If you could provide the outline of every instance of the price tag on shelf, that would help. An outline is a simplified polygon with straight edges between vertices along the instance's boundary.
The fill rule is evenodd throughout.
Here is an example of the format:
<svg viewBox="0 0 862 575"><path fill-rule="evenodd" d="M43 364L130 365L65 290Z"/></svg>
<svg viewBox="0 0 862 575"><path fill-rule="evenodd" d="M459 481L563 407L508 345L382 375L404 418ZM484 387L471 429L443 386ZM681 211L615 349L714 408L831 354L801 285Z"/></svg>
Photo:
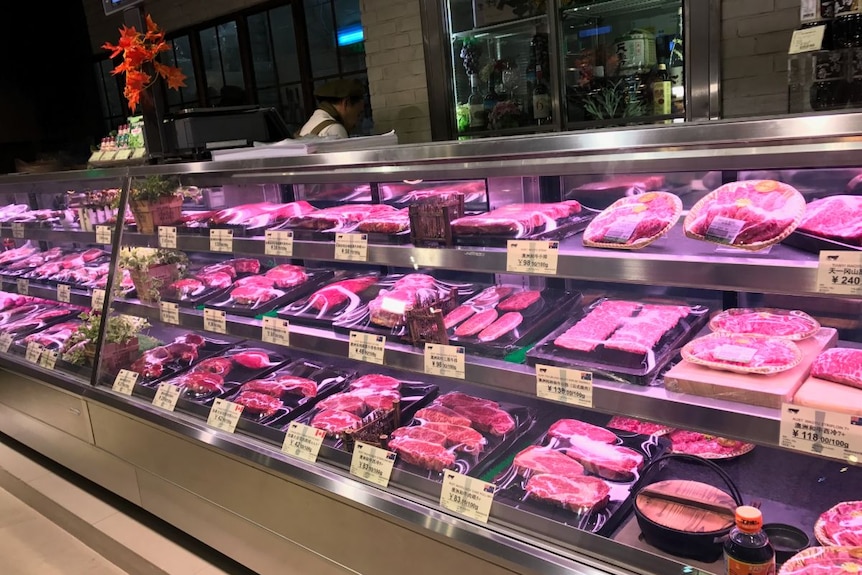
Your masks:
<svg viewBox="0 0 862 575"><path fill-rule="evenodd" d="M91 298L91 308L98 311L101 311L104 305L105 297L105 289L96 289L93 290Z"/></svg>
<svg viewBox="0 0 862 575"><path fill-rule="evenodd" d="M386 342L386 337L362 332L350 331L349 336L349 359L353 359L381 365L384 363L384 359Z"/></svg>
<svg viewBox="0 0 862 575"><path fill-rule="evenodd" d="M132 151L131 159L141 159L145 158L147 153L146 148L140 147L142 148L134 148Z"/></svg>
<svg viewBox="0 0 862 575"><path fill-rule="evenodd" d="M326 434L324 430L315 428L310 426L295 422L291 422L287 430L281 451L286 454L312 463L316 462L321 447Z"/></svg>
<svg viewBox="0 0 862 575"><path fill-rule="evenodd" d="M0 352L4 353L8 352L13 342L13 337L10 333L5 333L0 336Z"/></svg>
<svg viewBox="0 0 862 575"><path fill-rule="evenodd" d="M862 252L838 251L820 251L817 279L817 289L820 293L842 295L851 295L855 296L862 295Z"/></svg>
<svg viewBox="0 0 862 575"><path fill-rule="evenodd" d="M135 372L123 369L122 368L116 376L112 387L113 391L124 395L131 396L139 376L139 374Z"/></svg>
<svg viewBox="0 0 862 575"><path fill-rule="evenodd" d="M24 223L16 222L11 224L12 230L12 234L13 238L18 239L24 239Z"/></svg>
<svg viewBox="0 0 862 575"><path fill-rule="evenodd" d="M57 284L57 301L65 303L70 303L71 289L68 284Z"/></svg>
<svg viewBox="0 0 862 575"><path fill-rule="evenodd" d="M179 316L179 307L177 303L164 301L163 300L159 302L160 310L160 319L162 323L177 325L180 323Z"/></svg>
<svg viewBox="0 0 862 575"><path fill-rule="evenodd" d="M348 233L337 233L336 238L334 256L334 260L363 262L367 261L367 247L368 243L366 234Z"/></svg>
<svg viewBox="0 0 862 575"><path fill-rule="evenodd" d="M293 257L293 241L294 237L292 231L267 230L265 233L265 255Z"/></svg>
<svg viewBox="0 0 862 575"><path fill-rule="evenodd" d="M166 249L177 249L177 228L172 226L158 226L158 242L160 247Z"/></svg>
<svg viewBox="0 0 862 575"><path fill-rule="evenodd" d="M222 334L227 334L226 325L226 311L204 308L204 330Z"/></svg>
<svg viewBox="0 0 862 575"><path fill-rule="evenodd" d="M227 229L210 229L210 251L229 253L233 252L233 230Z"/></svg>
<svg viewBox="0 0 862 575"><path fill-rule="evenodd" d="M488 522L491 507L494 497L495 485L449 470L445 470L442 485L440 500L440 505L448 510L471 519L484 523Z"/></svg>
<svg viewBox="0 0 862 575"><path fill-rule="evenodd" d="M550 275L555 275L557 271L559 247L559 241L539 241L507 240L507 271L515 273L528 273Z"/></svg>
<svg viewBox="0 0 862 575"><path fill-rule="evenodd" d="M593 408L593 396L592 373L590 372L545 365L536 365L537 397L566 403L582 407Z"/></svg>
<svg viewBox="0 0 862 575"><path fill-rule="evenodd" d="M264 316L262 324L262 341L266 343L270 343L281 346L289 347L290 343L289 325L289 321L281 319L276 317Z"/></svg>
<svg viewBox="0 0 862 575"><path fill-rule="evenodd" d="M180 389L178 386L167 383L161 383L158 387L154 396L152 403L155 407L173 412L180 396Z"/></svg>
<svg viewBox="0 0 862 575"><path fill-rule="evenodd" d="M452 378L461 379L465 379L465 352L464 347L438 344L426 343L424 354L424 370L426 374L433 375L437 375Z"/></svg>
<svg viewBox="0 0 862 575"><path fill-rule="evenodd" d="M111 245L112 241L112 230L111 226L101 225L97 225L95 228L95 242L99 244Z"/></svg>
<svg viewBox="0 0 862 575"><path fill-rule="evenodd" d="M53 370L56 364L56 362L59 356L59 350L49 350L45 349L41 355L39 359L39 365L44 368L48 370Z"/></svg>
<svg viewBox="0 0 862 575"><path fill-rule="evenodd" d="M821 50L824 38L824 34L826 29L826 25L822 25L793 31L790 46L788 52L791 55L806 52L817 51Z"/></svg>
<svg viewBox="0 0 862 575"><path fill-rule="evenodd" d="M351 460L350 473L367 481L386 488L389 482L396 455L395 453L360 442L356 442Z"/></svg>
<svg viewBox="0 0 862 575"><path fill-rule="evenodd" d="M862 460L862 417L819 410L813 408L790 404L782 404L781 413L779 445L785 448L810 453L857 464Z"/></svg>
<svg viewBox="0 0 862 575"><path fill-rule="evenodd" d="M225 432L234 433L235 429L243 411L243 406L223 399L215 399L207 420L207 424Z"/></svg>
<svg viewBox="0 0 862 575"><path fill-rule="evenodd" d="M31 342L27 344L25 355L26 361L33 363L38 363L42 353L44 349L41 345L35 342Z"/></svg>
<svg viewBox="0 0 862 575"><path fill-rule="evenodd" d="M114 157L114 160L126 160L130 158L132 153L131 149L125 148L127 149L122 149L117 151Z"/></svg>
<svg viewBox="0 0 862 575"><path fill-rule="evenodd" d="M17 281L17 293L21 295L29 295L29 281L26 279L22 279L18 278Z"/></svg>

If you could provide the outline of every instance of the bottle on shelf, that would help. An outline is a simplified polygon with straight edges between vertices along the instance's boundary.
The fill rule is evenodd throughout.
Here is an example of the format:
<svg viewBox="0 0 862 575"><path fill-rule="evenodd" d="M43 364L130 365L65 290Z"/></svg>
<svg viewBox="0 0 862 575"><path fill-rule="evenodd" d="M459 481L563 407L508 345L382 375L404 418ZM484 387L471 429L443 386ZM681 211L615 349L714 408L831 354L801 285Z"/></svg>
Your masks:
<svg viewBox="0 0 862 575"><path fill-rule="evenodd" d="M834 4L833 43L833 48L847 48L862 47L862 1L858 0L836 0Z"/></svg>
<svg viewBox="0 0 862 575"><path fill-rule="evenodd" d="M724 544L725 575L775 575L776 566L774 549L763 529L763 518L760 510L750 506L741 506L736 509L735 516L735 525Z"/></svg>
<svg viewBox="0 0 862 575"><path fill-rule="evenodd" d="M471 92L468 98L468 104L470 116L470 120L469 127L474 130L480 129L484 129L486 125L486 117L484 103L484 99L479 91L479 79L477 74L472 74L470 77Z"/></svg>
<svg viewBox="0 0 862 575"><path fill-rule="evenodd" d="M533 117L534 121L540 125L551 123L551 103L550 92L543 78L542 69L541 65L537 64L536 71L536 82L532 95Z"/></svg>
<svg viewBox="0 0 862 575"><path fill-rule="evenodd" d="M490 124L491 113L496 105L500 101L500 97L496 90L496 73L493 69L489 75L488 88L483 101L483 105L487 124Z"/></svg>
<svg viewBox="0 0 862 575"><path fill-rule="evenodd" d="M810 105L812 109L818 111L838 109L846 106L849 98L849 87L847 79L847 50L827 50L808 53L811 61L813 80L810 90Z"/></svg>
<svg viewBox="0 0 862 575"><path fill-rule="evenodd" d="M671 105L672 113L677 114L683 114L685 111L685 54L683 42L683 28L682 7L678 11L678 28L670 47L670 54L668 66L668 72L671 83L671 94L672 98Z"/></svg>
<svg viewBox="0 0 862 575"><path fill-rule="evenodd" d="M657 116L662 116L671 114L672 106L671 97L671 83L667 69L666 64L659 64L658 69L651 86L652 94L653 114Z"/></svg>

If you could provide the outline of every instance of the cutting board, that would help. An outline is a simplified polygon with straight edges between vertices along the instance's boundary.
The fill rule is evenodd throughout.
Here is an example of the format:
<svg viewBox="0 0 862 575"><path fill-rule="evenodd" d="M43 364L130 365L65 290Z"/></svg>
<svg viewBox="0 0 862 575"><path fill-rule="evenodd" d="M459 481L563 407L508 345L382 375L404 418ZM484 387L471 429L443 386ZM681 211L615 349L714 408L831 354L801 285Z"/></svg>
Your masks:
<svg viewBox="0 0 862 575"><path fill-rule="evenodd" d="M799 389L793 399L793 403L804 406L840 413L845 413L857 416L862 416L862 390L848 386L812 377L809 377Z"/></svg>
<svg viewBox="0 0 862 575"><path fill-rule="evenodd" d="M797 343L803 357L799 365L787 371L771 375L743 374L716 370L683 361L674 366L664 377L666 389L672 391L779 409L782 404L790 401L808 377L811 364L824 349L834 346L837 340L837 330L830 328L822 328L816 335Z"/></svg>

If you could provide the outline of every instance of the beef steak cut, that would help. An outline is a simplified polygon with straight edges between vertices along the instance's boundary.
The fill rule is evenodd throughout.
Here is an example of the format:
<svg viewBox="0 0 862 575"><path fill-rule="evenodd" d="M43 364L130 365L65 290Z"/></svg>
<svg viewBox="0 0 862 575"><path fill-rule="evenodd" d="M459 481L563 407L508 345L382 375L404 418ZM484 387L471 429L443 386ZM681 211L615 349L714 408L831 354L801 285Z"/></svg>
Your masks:
<svg viewBox="0 0 862 575"><path fill-rule="evenodd" d="M324 410L332 410L348 412L357 415L363 414L366 409L366 405L364 400L360 395L349 393L340 393L331 396L321 401L318 405L319 409Z"/></svg>
<svg viewBox="0 0 862 575"><path fill-rule="evenodd" d="M598 478L586 476L577 476L573 477L553 474L538 474L531 477L527 482L525 489L529 497L559 506L579 514L584 514L599 510L605 507L610 500L610 490L607 484Z"/></svg>
<svg viewBox="0 0 862 575"><path fill-rule="evenodd" d="M494 341L507 334L519 326L523 321L523 316L517 312L509 312L502 316L489 326L480 332L477 337L480 341L485 342Z"/></svg>
<svg viewBox="0 0 862 575"><path fill-rule="evenodd" d="M419 427L444 435L445 446L454 447L460 451L465 451L473 453L480 453L487 441L483 435L471 427L452 424L450 423L428 422Z"/></svg>
<svg viewBox="0 0 862 575"><path fill-rule="evenodd" d="M445 469L454 466L456 459L454 454L443 446L437 443L403 437L394 439L389 442L389 448L396 452L401 459L407 463L437 472L441 472Z"/></svg>
<svg viewBox="0 0 862 575"><path fill-rule="evenodd" d="M432 405L428 407L421 409L416 413L415 417L428 422L449 423L456 425L469 427L472 423L470 419L460 415L454 411L441 405Z"/></svg>
<svg viewBox="0 0 862 575"><path fill-rule="evenodd" d="M347 411L325 410L316 414L311 421L311 426L327 431L332 436L352 428L360 423L362 419Z"/></svg>
<svg viewBox="0 0 862 575"><path fill-rule="evenodd" d="M552 474L573 477L583 476L584 468L581 464L558 451L547 447L542 447L533 445L523 450L514 457L513 464L519 474L526 477L531 474Z"/></svg>
<svg viewBox="0 0 862 575"><path fill-rule="evenodd" d="M617 435L607 429L577 420L573 419L561 419L554 423L548 430L548 435L562 439L567 439L571 437L584 437L601 443L610 444L615 444L618 439Z"/></svg>
<svg viewBox="0 0 862 575"><path fill-rule="evenodd" d="M425 425L412 425L414 426L402 427L394 430L391 435L392 440L406 438L435 443L441 445L445 445L446 441L446 435Z"/></svg>
<svg viewBox="0 0 862 575"><path fill-rule="evenodd" d="M862 196L837 195L812 201L806 207L805 214L798 229L807 233L837 240L854 245L862 245Z"/></svg>
<svg viewBox="0 0 862 575"><path fill-rule="evenodd" d="M497 305L497 309L504 312L517 311L522 311L538 301L541 297L541 292L537 290L526 290L512 295Z"/></svg>
<svg viewBox="0 0 862 575"><path fill-rule="evenodd" d="M349 299L358 299L356 295L369 288L377 282L377 276L362 276L345 280L338 281L328 285L318 290L308 298L312 307L319 310L332 310L346 302Z"/></svg>
<svg viewBox="0 0 862 575"><path fill-rule="evenodd" d="M643 466L643 456L631 449L599 442L579 436L570 436L568 440L571 446L563 449L566 455L574 459L583 465L586 470L600 477L613 481L630 481L634 479L637 471Z"/></svg>
<svg viewBox="0 0 862 575"><path fill-rule="evenodd" d="M456 328L454 334L458 337L469 337L477 334L490 325L498 318L498 312L494 309L488 309L474 315Z"/></svg>
<svg viewBox="0 0 862 575"><path fill-rule="evenodd" d="M350 384L350 389L364 389L387 390L397 391L400 387L401 383L398 379L382 374L368 374L353 380Z"/></svg>
<svg viewBox="0 0 862 575"><path fill-rule="evenodd" d="M862 350L847 348L834 348L822 352L817 358L811 368L811 376L862 389Z"/></svg>

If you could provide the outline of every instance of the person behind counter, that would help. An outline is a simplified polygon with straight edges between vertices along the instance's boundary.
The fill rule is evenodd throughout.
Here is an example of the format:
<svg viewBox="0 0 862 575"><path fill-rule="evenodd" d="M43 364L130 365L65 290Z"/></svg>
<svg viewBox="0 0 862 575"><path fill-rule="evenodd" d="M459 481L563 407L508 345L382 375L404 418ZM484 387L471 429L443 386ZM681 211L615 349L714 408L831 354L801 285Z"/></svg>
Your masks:
<svg viewBox="0 0 862 575"><path fill-rule="evenodd" d="M315 96L318 100L318 106L309 119L298 132L298 137L313 136L344 138L348 138L350 132L359 121L365 108L365 90L361 82L354 80L347 80L341 79L326 83L315 91Z"/></svg>

